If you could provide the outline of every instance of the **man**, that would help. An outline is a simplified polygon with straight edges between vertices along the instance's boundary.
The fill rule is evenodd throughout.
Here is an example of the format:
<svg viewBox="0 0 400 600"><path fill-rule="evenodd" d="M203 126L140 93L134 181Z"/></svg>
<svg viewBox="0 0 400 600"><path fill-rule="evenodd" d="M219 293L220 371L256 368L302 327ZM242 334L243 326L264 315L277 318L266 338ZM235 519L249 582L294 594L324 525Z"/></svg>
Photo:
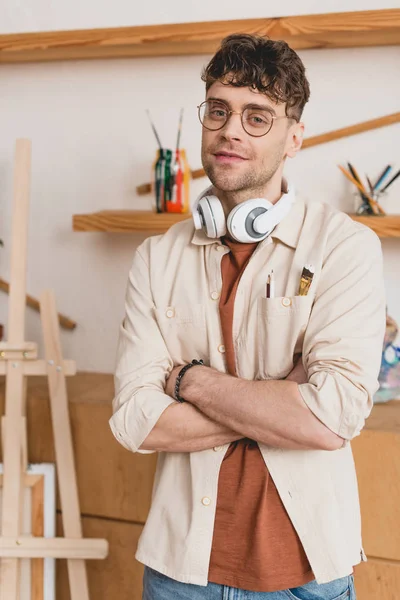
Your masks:
<svg viewBox="0 0 400 600"><path fill-rule="evenodd" d="M385 303L380 242L375 233L317 199L308 203L295 196L292 187L282 178L285 159L295 157L302 144L304 125L300 119L310 91L301 58L285 43L247 34L228 36L205 70L206 100L198 109L203 128L202 163L212 185L210 207L221 208L224 223L210 210L211 223L225 233L220 236L194 230L192 219L175 225L165 235L148 238L137 249L129 276L125 317L120 333L111 429L120 443L133 452L159 452L151 509L135 557L145 564L144 600L198 599L297 600L338 600L355 598L352 566L366 559L362 546L358 492L350 441L359 434L369 413L376 390L385 324ZM246 226L244 242L235 237L232 214L250 200L272 203L271 213L290 196L289 211L259 242L255 230ZM314 275L305 296L298 293L304 265L313 264ZM275 292L265 295L269 272L274 271Z"/></svg>

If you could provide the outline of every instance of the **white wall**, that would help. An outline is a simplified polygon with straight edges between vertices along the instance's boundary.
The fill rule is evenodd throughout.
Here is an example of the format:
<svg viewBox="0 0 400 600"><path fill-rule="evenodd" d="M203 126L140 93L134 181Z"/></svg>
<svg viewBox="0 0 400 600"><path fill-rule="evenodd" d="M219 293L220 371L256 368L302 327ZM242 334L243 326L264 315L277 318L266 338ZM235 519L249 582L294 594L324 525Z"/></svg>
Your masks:
<svg viewBox="0 0 400 600"><path fill-rule="evenodd" d="M62 332L64 356L76 359L79 370L113 371L118 327L122 315L126 280L134 249L144 236L123 234L72 233L72 215L109 208L151 208L151 197L137 197L135 186L147 181L156 148L144 111L149 107L165 144L174 145L180 106L185 108L183 139L192 168L200 168L200 127L197 121L196 106L205 96L199 73L209 56L107 60L0 66L0 235L6 246L0 250L0 276L8 280L14 144L17 137L31 137L33 145L33 164L29 251L28 293L38 297L43 288L52 287L56 292L59 310L78 322L75 332ZM400 98L400 47L302 51L313 93L304 114L307 135L313 135L397 111ZM122 1L111 3L69 1L58 6L45 0L36 0L35 4L5 0L0 6L0 32L9 32L128 25L233 18L263 17L299 13L297 1L287 1L282 10L259 1L252 3L250 13L240 1L214 4L207 0L190 5L181 0L172 4L150 2L140 5ZM288 167L288 174L304 194L352 212L352 189L335 165L351 160L361 173L367 172L374 178L388 162L400 167L398 144L400 124L303 151ZM383 240L389 312L400 323L400 291L399 278L400 239ZM324 2L324 11L357 10L394 7L398 2L380 4L377 0ZM39 315L27 309L27 339L40 342ZM400 180L393 185L385 205L389 213L400 213ZM305 14L322 11L322 2L303 0L301 12ZM0 322L7 323L7 295L0 294ZM193 196L208 182L204 179L192 183Z"/></svg>

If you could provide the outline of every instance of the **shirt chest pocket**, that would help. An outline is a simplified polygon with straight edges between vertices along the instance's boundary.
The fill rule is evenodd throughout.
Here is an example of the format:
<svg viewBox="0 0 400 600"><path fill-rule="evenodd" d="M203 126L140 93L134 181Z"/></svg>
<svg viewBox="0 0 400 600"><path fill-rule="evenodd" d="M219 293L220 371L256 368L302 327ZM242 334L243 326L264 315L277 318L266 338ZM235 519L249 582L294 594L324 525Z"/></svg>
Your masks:
<svg viewBox="0 0 400 600"><path fill-rule="evenodd" d="M279 297L271 298L259 297L257 307L257 362L258 368L257 379L281 379L287 376L293 367L293 358L294 354L301 352L304 338L304 334L310 315L313 300L312 296L294 296L292 297Z"/></svg>
<svg viewBox="0 0 400 600"><path fill-rule="evenodd" d="M154 309L157 322L166 345L172 359L175 365L190 363L193 358L208 360L207 351L207 333L205 313L205 307L201 304L193 304L188 306L178 305L169 306Z"/></svg>

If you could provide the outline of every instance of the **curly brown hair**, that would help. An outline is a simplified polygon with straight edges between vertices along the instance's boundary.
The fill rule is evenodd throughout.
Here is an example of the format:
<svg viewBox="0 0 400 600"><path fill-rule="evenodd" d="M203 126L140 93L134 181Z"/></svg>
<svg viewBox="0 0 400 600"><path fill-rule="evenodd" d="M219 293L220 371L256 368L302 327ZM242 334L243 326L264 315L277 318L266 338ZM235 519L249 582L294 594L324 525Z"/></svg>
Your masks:
<svg viewBox="0 0 400 600"><path fill-rule="evenodd" d="M286 103L285 111L287 116L300 120L304 107L310 96L310 90L303 63L297 53L283 40L275 41L265 36L245 34L233 34L224 38L219 49L202 72L201 78L206 84L206 92L216 80L227 84L239 87L251 87L265 94L276 103Z"/></svg>

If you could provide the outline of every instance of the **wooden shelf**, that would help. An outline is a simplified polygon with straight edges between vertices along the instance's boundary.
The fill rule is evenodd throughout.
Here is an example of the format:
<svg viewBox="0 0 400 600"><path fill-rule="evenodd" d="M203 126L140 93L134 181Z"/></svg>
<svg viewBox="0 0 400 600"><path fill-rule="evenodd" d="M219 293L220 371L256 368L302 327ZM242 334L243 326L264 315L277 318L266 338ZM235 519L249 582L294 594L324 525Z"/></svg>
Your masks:
<svg viewBox="0 0 400 600"><path fill-rule="evenodd" d="M131 232L138 233L144 232L147 233L162 233L166 231L175 223L189 218L191 214L157 213L150 211L126 210L106 210L95 213L75 215L73 217L73 231L80 231L127 233Z"/></svg>
<svg viewBox="0 0 400 600"><path fill-rule="evenodd" d="M361 216L354 214L348 215L354 220L368 226L381 238L396 237L400 237L400 214L380 216Z"/></svg>
<svg viewBox="0 0 400 600"><path fill-rule="evenodd" d="M129 233L161 233L167 231L168 228L175 223L190 218L191 214L178 214L164 213L158 214L151 211L121 210L106 210L95 213L75 215L73 217L73 231L79 231ZM400 237L400 215L374 216L360 216L353 214L349 214L351 218L370 227L376 232L379 237Z"/></svg>
<svg viewBox="0 0 400 600"><path fill-rule="evenodd" d="M295 49L326 48L393 45L400 44L400 9L395 9L364 11L242 20L220 21L131 27L28 33L0 35L0 63L9 63L66 60L180 55L213 54L223 38L232 33L243 32L267 35L273 39L284 39Z"/></svg>

